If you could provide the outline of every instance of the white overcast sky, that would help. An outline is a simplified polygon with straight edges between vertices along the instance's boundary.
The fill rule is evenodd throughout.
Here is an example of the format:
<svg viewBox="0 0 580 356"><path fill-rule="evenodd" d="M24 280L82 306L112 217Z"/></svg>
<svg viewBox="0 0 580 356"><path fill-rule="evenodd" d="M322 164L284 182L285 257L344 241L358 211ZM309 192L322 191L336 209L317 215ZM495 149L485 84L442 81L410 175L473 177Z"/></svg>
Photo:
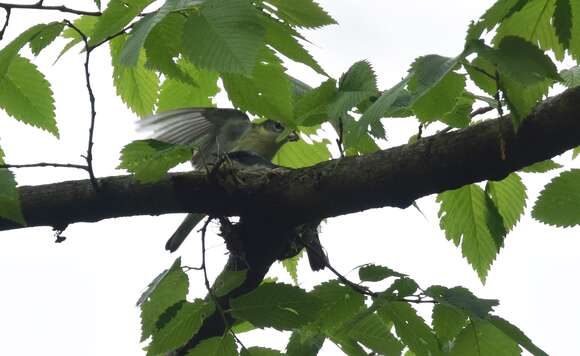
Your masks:
<svg viewBox="0 0 580 356"><path fill-rule="evenodd" d="M51 228L31 228L0 233L0 336L3 355L141 355L139 311L134 304L144 287L176 258L163 250L164 242L183 217L176 215L114 219L91 224L74 224L65 231L65 243L55 245ZM580 333L580 306L576 299L580 292L577 274L580 269L578 229L555 229L524 218L509 236L490 273L486 286L482 285L457 248L445 239L439 228L434 197L427 197L418 201L427 218L412 209L378 209L329 220L323 227L322 241L334 266L345 274L363 263L378 263L408 274L424 287L434 284L468 287L480 297L500 299L497 314L517 325L543 349L554 356L580 354L577 338ZM410 64L417 56L434 53L451 56L461 52L466 26L491 5L492 1L441 0L437 1L417 0L397 1L365 0L352 1L328 0L321 3L341 25L308 33L314 56L330 74L337 77L356 61L367 58L378 73L380 88L387 88L403 77ZM53 84L61 139L57 139L8 118L4 112L0 112L0 142L9 163L31 163L45 161L77 163L85 150L89 109L80 56L71 51L54 66L53 62L63 41L45 52L35 61ZM94 53L91 70L97 99L97 120L95 154L96 173L100 176L124 174L115 170L121 146L138 137L133 130L134 116L114 94L108 57L103 47ZM16 171L19 184L36 184L86 178L82 171L46 168ZM41 12L13 11L12 20L2 47L13 37L35 23L48 21ZM413 120L391 119L385 122L391 145L404 143L417 127ZM244 337L247 345L262 344L283 350L286 340L280 333L267 331ZM225 248L219 238L211 236L208 253L211 275L216 276L225 258ZM180 250L187 265L199 265L199 238L190 237ZM329 272L313 273L302 263L301 284L306 288L330 277ZM313 86L322 79L301 65L290 65L292 74ZM550 177L526 175L528 194L533 199ZM204 296L202 276L193 272L191 276L191 296ZM65 4L77 8L92 9L92 1L50 1L46 4ZM74 19L72 15L52 12L49 19ZM278 266L271 271L285 282L290 280ZM327 343L322 355L334 355L338 351ZM560 160L568 163L569 155Z"/></svg>

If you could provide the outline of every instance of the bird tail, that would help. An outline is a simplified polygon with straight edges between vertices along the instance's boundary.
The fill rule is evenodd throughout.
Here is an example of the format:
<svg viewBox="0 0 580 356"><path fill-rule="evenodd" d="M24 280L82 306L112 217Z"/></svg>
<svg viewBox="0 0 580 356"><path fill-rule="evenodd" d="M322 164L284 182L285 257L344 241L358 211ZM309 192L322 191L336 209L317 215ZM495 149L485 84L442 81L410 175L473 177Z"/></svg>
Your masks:
<svg viewBox="0 0 580 356"><path fill-rule="evenodd" d="M165 249L171 252L175 252L180 246L186 238L195 227L206 215L202 214L197 214L189 213L174 233L168 240L165 245Z"/></svg>

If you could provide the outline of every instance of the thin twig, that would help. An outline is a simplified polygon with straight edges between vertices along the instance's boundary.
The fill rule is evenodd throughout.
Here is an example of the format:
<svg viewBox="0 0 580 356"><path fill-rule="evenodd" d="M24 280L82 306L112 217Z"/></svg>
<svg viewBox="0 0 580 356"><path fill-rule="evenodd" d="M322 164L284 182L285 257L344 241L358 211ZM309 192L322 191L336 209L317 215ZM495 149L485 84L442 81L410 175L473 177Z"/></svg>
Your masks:
<svg viewBox="0 0 580 356"><path fill-rule="evenodd" d="M423 130L425 126L423 123L420 123L418 128L418 132L416 137L418 141L419 140L422 138Z"/></svg>
<svg viewBox="0 0 580 356"><path fill-rule="evenodd" d="M343 138L344 130L342 117L339 117L338 120L338 124L339 128L338 133L338 138L336 141L339 150L340 156L342 159L344 156Z"/></svg>
<svg viewBox="0 0 580 356"><path fill-rule="evenodd" d="M50 5L43 5L43 1L38 1L33 4L20 4L4 3L0 3L0 8L3 8L8 11L10 9L26 9L47 10L51 10L74 14L78 15L99 16L103 13L99 11L88 11L72 9L65 6L60 5L56 6Z"/></svg>
<svg viewBox="0 0 580 356"><path fill-rule="evenodd" d="M88 171L88 166L84 165L72 164L50 163L44 162L39 162L41 163L25 164L6 164L0 165L0 168L29 168L44 167L67 168L83 169L82 170Z"/></svg>
<svg viewBox="0 0 580 356"><path fill-rule="evenodd" d="M470 117L472 118L478 115L481 115L493 110L494 108L490 106L486 107L479 108L470 113Z"/></svg>
<svg viewBox="0 0 580 356"><path fill-rule="evenodd" d="M3 39L4 35L9 23L11 14L11 9L9 8L5 8L6 15L5 17L5 21L1 30L0 31L0 41Z"/></svg>
<svg viewBox="0 0 580 356"><path fill-rule="evenodd" d="M90 104L90 122L88 142L87 153L84 157L87 163L87 170L92 185L95 191L99 191L99 186L94 174L93 165L93 156L92 151L94 143L93 139L94 135L96 113L95 106L95 97L91 86L89 66L90 62L90 55L93 48L90 47L88 41L88 37L76 26L66 19L65 22L67 25L78 33L85 45L85 60L84 67L87 91L88 91Z"/></svg>

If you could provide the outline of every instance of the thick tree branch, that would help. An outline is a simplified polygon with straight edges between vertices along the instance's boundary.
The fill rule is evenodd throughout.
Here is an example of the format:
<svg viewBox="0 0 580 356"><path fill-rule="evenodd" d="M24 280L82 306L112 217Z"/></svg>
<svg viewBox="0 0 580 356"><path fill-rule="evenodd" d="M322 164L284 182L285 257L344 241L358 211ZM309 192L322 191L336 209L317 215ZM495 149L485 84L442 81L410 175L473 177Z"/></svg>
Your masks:
<svg viewBox="0 0 580 356"><path fill-rule="evenodd" d="M462 130L440 134L421 139L417 143L400 146L361 157L348 157L319 164L313 167L297 170L277 169L261 175L245 171L231 172L221 171L222 179L217 183L202 172L171 174L167 179L151 184L140 184L127 175L98 179L103 192L96 194L88 180L66 182L37 186L20 187L23 211L29 226L65 226L70 223L99 221L108 218L138 215L155 215L190 211L208 213L214 216L243 215L252 212L290 225L385 206L406 207L418 198L487 179L501 179L510 173L538 161L547 159L580 145L580 88L575 88L545 101L529 116L516 135L509 117L487 121ZM0 219L0 230L19 228L18 224ZM232 173L237 174L237 179L230 178Z"/></svg>

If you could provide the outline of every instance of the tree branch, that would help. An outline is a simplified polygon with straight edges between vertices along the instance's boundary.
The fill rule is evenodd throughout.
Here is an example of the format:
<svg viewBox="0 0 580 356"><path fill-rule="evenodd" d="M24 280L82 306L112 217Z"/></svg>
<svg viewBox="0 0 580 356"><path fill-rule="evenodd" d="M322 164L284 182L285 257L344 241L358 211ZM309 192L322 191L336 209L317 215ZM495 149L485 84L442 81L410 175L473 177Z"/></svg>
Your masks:
<svg viewBox="0 0 580 356"><path fill-rule="evenodd" d="M88 180L74 181L20 188L23 212L29 226L62 226L77 222L93 222L108 218L138 215L154 215L182 212L201 212L216 216L238 215L249 212L290 225L386 206L405 208L418 198L484 180L498 180L519 169L562 153L580 144L580 88L574 88L545 101L527 118L516 135L509 117L486 121L468 128L424 138L415 143L396 147L364 156L342 158L299 170L275 169L257 178L255 172L236 171L237 180L225 171L219 183L208 179L204 172L171 174L164 180L150 184L140 184L128 175L98 179L102 192L97 196ZM0 231L23 227L13 222L0 219Z"/></svg>
<svg viewBox="0 0 580 356"><path fill-rule="evenodd" d="M3 8L8 11L11 9L26 9L47 10L51 10L80 15L99 16L103 14L98 11L88 11L72 9L65 6L59 5L60 6L43 5L43 1L38 1L33 4L20 4L4 3L0 3L0 8Z"/></svg>

